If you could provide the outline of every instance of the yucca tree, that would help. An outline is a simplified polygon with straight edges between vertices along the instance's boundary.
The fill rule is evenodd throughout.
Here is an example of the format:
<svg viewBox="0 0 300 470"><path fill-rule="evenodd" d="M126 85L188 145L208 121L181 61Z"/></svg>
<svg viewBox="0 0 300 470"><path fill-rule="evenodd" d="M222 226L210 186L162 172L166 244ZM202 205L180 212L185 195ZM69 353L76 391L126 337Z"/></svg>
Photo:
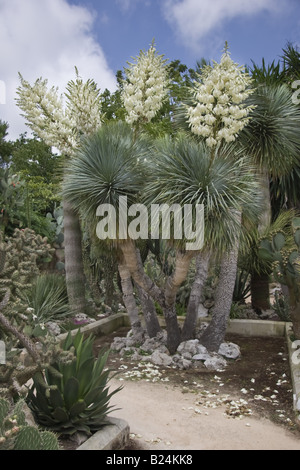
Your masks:
<svg viewBox="0 0 300 470"><path fill-rule="evenodd" d="M91 243L96 245L100 243L96 233L97 224L100 219L96 216L98 207L105 204L109 204L118 212L120 196L127 196L128 205L133 204L137 201L144 184L145 176L142 171L142 167L139 161L147 156L147 146L139 140L135 141L133 132L127 124L120 122L112 122L104 124L95 135L83 141L79 151L70 163L68 174L64 179L63 188L63 194L66 200L81 218L83 221ZM137 333L141 327L136 304L133 294L133 287L130 274L123 259L121 249L117 239L111 239L107 237L107 249L113 249L119 261L119 271L122 285L124 302L128 312L133 330Z"/></svg>
<svg viewBox="0 0 300 470"><path fill-rule="evenodd" d="M204 245L201 251L187 252L181 242L172 240L177 253L174 272L166 283L165 298L166 317L175 324L175 315L174 300L178 288L185 278L190 266L191 259L196 256L196 269L200 271L204 280L210 258L214 255L230 252L242 235L242 226L240 220L241 211L248 219L254 219L259 202L259 196L257 192L257 185L248 162L239 155L236 160L232 159L232 148L228 145L215 151L212 159L212 150L208 148L204 142L198 142L192 137L183 133L178 135L176 139L165 138L156 143L156 155L150 163L151 177L144 192L145 199L160 204L167 202L169 205L204 204ZM197 316L197 298L201 293L201 286L196 283L193 287L185 321L182 332L181 341L193 337ZM230 290L223 294L228 297L227 303L231 304L232 298ZM222 326L222 336L226 332ZM226 299L222 298L225 306Z"/></svg>
<svg viewBox="0 0 300 470"><path fill-rule="evenodd" d="M103 126L95 136L85 141L77 155L72 161L63 186L63 194L72 206L85 219L85 226L89 227L91 239L96 239L97 217L97 208L103 204L111 204L118 212L119 196L127 196L129 205L142 201L145 205L158 204L205 204L205 232L206 246L213 250L228 248L232 245L232 240L240 235L240 225L234 215L234 211L243 209L246 204L250 213L253 209L250 203L256 201L255 192L256 186L251 175L251 168L241 159L237 162L216 155L211 161L211 149L184 135L180 135L177 139L166 138L159 141L152 147L144 138L135 139L133 131L124 123L114 123ZM177 291L187 275L191 261L198 252L185 250L185 239L175 243L176 251L175 266L172 275L166 278L164 287L158 286L145 273L140 252L134 239L118 239L121 227L117 226L115 236L111 243L116 244L119 252L119 270L125 286L129 285L129 274L138 285L161 306L165 317L168 340L168 347L171 353L175 352L181 340L181 333L177 320L175 305ZM140 327L136 311L133 307L129 312L131 323L136 329ZM131 286L124 294L132 300Z"/></svg>
<svg viewBox="0 0 300 470"><path fill-rule="evenodd" d="M81 137L90 135L101 125L102 119L100 91L94 81L90 79L84 82L75 67L76 76L75 80L70 80L64 93L66 100L65 106L61 95L59 96L57 88L48 86L48 80L40 78L32 85L20 75L20 85L17 90L17 105L22 111L28 127L42 140L48 145L57 148L63 157L64 171L68 172L68 162L80 145ZM82 236L80 223L70 204L63 200L64 218L65 268L69 303L72 310L82 312L86 309L85 286L85 279L82 255Z"/></svg>
<svg viewBox="0 0 300 470"><path fill-rule="evenodd" d="M253 110L249 124L244 128L239 137L239 142L244 151L251 159L256 168L256 173L261 185L260 190L263 197L264 205L257 231L262 234L270 225L272 221L272 216L270 192L270 179L283 178L290 173L299 164L300 150L300 108L292 102L292 91L285 83L277 86L259 86L253 95L248 98L248 103L255 106ZM259 311L269 308L269 275L253 272L251 277L252 289L252 306Z"/></svg>

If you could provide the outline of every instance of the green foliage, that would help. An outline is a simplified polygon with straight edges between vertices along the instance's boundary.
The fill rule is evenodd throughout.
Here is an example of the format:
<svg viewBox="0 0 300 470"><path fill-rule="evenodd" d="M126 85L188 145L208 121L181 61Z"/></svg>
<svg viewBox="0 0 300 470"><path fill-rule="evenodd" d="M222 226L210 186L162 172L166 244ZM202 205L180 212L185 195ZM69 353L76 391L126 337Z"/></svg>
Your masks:
<svg viewBox="0 0 300 470"><path fill-rule="evenodd" d="M291 318L290 314L289 305L288 299L281 293L280 293L276 290L274 295L274 299L273 308L276 314L277 314L281 321L290 322L291 322Z"/></svg>
<svg viewBox="0 0 300 470"><path fill-rule="evenodd" d="M7 122L5 122L0 119L0 167L3 168L9 163L10 158L13 147L13 143L11 141L7 141L6 138L8 134L8 130L9 126Z"/></svg>
<svg viewBox="0 0 300 470"><path fill-rule="evenodd" d="M247 105L254 105L249 124L241 131L238 141L242 146L246 154L250 156L253 162L259 167L266 170L274 177L280 177L290 172L299 160L300 134L299 135L300 114L300 110L299 106L293 103L292 96L293 90L284 83L275 87L271 86L261 86L247 99Z"/></svg>
<svg viewBox="0 0 300 470"><path fill-rule="evenodd" d="M8 400L0 397L0 450L59 450L59 446L57 438L54 433L47 431L42 431L26 422L24 408L26 405L24 400L19 400L12 408L10 405Z"/></svg>
<svg viewBox="0 0 300 470"><path fill-rule="evenodd" d="M53 184L58 182L58 169L61 164L62 157L52 153L51 148L42 141L35 139L26 138L26 134L20 136L20 138L14 142L14 147L12 152L10 166L13 173L22 173L25 179L29 181L32 178L38 178L46 184Z"/></svg>
<svg viewBox="0 0 300 470"><path fill-rule="evenodd" d="M238 268L237 270L236 279L233 295L233 302L240 303L244 303L246 299L250 296L250 284L249 280L250 276L249 271Z"/></svg>
<svg viewBox="0 0 300 470"><path fill-rule="evenodd" d="M1 171L0 180L0 227L3 234L11 234L15 227L20 227L22 224L20 220L20 214L22 213L25 201L22 189L25 183L18 175L13 175L9 169Z"/></svg>
<svg viewBox="0 0 300 470"><path fill-rule="evenodd" d="M287 242L288 240L287 235L283 232L273 233L269 239L263 239L260 244L259 252L261 257L269 261L273 266L274 277L279 282L288 286L296 297L300 300L300 290L299 286L300 274L299 268L300 250L300 217L295 217L292 222L293 235L294 241L294 246L289 246Z"/></svg>
<svg viewBox="0 0 300 470"><path fill-rule="evenodd" d="M23 230L16 229L12 237L8 237L5 241L0 244L0 252L2 255L2 262L0 274L0 293L4 293L9 288L11 296L10 299L9 310L4 310L8 313L14 313L16 317L18 313L24 313L21 307L20 301L23 297L24 290L30 288L35 277L40 274L40 265L50 261L54 250L51 247L47 242L47 239L35 234L35 232L27 228Z"/></svg>
<svg viewBox="0 0 300 470"><path fill-rule="evenodd" d="M108 405L111 397L121 389L119 388L110 393L107 384L109 378L110 370L105 368L109 352L100 354L96 360L93 354L93 337L84 338L79 330L73 338L69 333L63 344L63 350L74 350L74 360L55 363L45 371L44 375L40 374L34 375L34 382L28 393L27 401L35 416L37 422L43 427L62 434L72 435L78 430L88 434L99 429L105 424L105 420L112 407Z"/></svg>
<svg viewBox="0 0 300 470"><path fill-rule="evenodd" d="M36 324L36 325L50 321L56 321L64 318L72 313L68 305L68 299L66 287L65 277L61 275L45 273L37 277L34 281L30 289L22 293L22 298L28 307L28 308L32 309L31 317L33 318L32 325Z"/></svg>

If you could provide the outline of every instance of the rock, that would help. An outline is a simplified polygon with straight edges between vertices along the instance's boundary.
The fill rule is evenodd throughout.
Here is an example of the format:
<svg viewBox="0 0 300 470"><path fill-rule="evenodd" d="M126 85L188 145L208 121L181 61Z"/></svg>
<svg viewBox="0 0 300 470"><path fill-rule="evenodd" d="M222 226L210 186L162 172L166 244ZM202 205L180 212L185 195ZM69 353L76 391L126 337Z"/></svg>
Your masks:
<svg viewBox="0 0 300 470"><path fill-rule="evenodd" d="M197 312L198 318L204 318L208 316L208 309L204 307L204 305L203 304L199 304L198 310Z"/></svg>
<svg viewBox="0 0 300 470"><path fill-rule="evenodd" d="M182 354L185 352L187 352L191 354L192 356L198 353L199 340L195 339L196 340L189 340L181 343L178 347L177 352L181 354Z"/></svg>
<svg viewBox="0 0 300 470"><path fill-rule="evenodd" d="M46 325L47 330L52 334L55 336L59 335L61 332L61 330L57 323L53 322L47 322Z"/></svg>
<svg viewBox="0 0 300 470"><path fill-rule="evenodd" d="M113 343L111 345L111 349L118 352L122 350L125 346L126 348L126 338L120 337L115 337Z"/></svg>
<svg viewBox="0 0 300 470"><path fill-rule="evenodd" d="M197 354L192 357L193 360L200 360L204 361L210 358L211 356L209 352L207 350L203 345L199 344Z"/></svg>
<svg viewBox="0 0 300 470"><path fill-rule="evenodd" d="M270 309L266 310L262 310L260 317L262 319L267 319L271 318L274 314L274 310Z"/></svg>
<svg viewBox="0 0 300 470"><path fill-rule="evenodd" d="M218 349L218 354L231 359L235 359L241 355L241 352L239 346L233 343L227 342L221 344L219 350Z"/></svg>
<svg viewBox="0 0 300 470"><path fill-rule="evenodd" d="M189 369L192 365L192 361L181 357L176 363L176 366L180 369Z"/></svg>
<svg viewBox="0 0 300 470"><path fill-rule="evenodd" d="M182 354L182 358L189 360L193 359L192 358L192 354L189 352L183 352Z"/></svg>
<svg viewBox="0 0 300 470"><path fill-rule="evenodd" d="M156 365L166 366L170 366L173 362L172 357L171 358L168 354L158 351L160 350L155 350L151 356L151 362Z"/></svg>
<svg viewBox="0 0 300 470"><path fill-rule="evenodd" d="M225 359L223 357L219 356L212 356L204 362L205 367L210 370L220 370L224 369L225 366L226 368L227 363Z"/></svg>

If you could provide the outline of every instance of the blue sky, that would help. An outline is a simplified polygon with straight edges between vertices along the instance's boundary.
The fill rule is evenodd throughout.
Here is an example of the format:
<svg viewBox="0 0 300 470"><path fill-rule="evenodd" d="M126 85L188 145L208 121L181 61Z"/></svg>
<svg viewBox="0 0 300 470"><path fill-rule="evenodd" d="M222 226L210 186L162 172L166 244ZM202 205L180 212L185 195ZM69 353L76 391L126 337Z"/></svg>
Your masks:
<svg viewBox="0 0 300 470"><path fill-rule="evenodd" d="M241 0L208 0L173 1L155 0L71 0L74 5L85 5L96 12L95 27L95 33L99 42L104 50L109 64L115 71L123 66L130 57L137 55L140 49L148 48L150 42L154 38L159 51L171 60L179 59L190 67L194 67L196 61L202 57L209 59L219 60L225 41L228 41L233 59L242 65L251 63L251 59L260 63L263 56L269 62L278 59L287 41L300 44L300 0L262 0L249 2ZM215 12L208 20L207 15L207 7ZM252 8L245 12L243 5L252 4ZM178 18L181 10L186 13L186 18ZM224 4L232 4L231 8L224 8ZM178 13L176 19L174 9L177 5ZM185 33L181 33L183 29L187 29Z"/></svg>
<svg viewBox="0 0 300 470"><path fill-rule="evenodd" d="M10 138L14 139L27 129L15 103L16 89L19 84L18 71L31 83L41 76L49 79L49 85L57 86L62 93L68 81L74 78L74 67L77 66L83 78L93 78L102 90L109 88L112 92L116 87L115 73L143 49L147 49L154 37L158 52L170 60L178 59L189 67L194 67L198 59L219 60L226 40L228 41L232 59L242 65L251 64L251 59L260 64L263 56L268 63L278 59L288 41L300 46L300 0L90 0L0 0L0 84L5 84L5 103L0 102L0 119L7 121L10 127Z"/></svg>

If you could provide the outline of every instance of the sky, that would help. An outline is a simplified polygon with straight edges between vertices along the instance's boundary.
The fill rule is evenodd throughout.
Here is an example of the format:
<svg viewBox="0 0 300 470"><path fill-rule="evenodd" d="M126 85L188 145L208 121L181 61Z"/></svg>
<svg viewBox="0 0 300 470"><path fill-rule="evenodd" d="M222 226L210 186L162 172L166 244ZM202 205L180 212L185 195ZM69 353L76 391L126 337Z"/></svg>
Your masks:
<svg viewBox="0 0 300 470"><path fill-rule="evenodd" d="M39 76L48 79L49 86L56 86L62 94L69 80L74 79L76 66L83 79L93 78L102 92L107 88L112 92L116 89L116 72L123 69L143 50L147 50L154 38L157 51L169 61L178 60L192 69L201 58L219 61L226 41L233 60L241 65L261 64L262 58L268 63L279 60L284 47L290 42L295 46L300 46L300 0L73 0L0 0L0 119L9 124L9 139L14 140L26 131L30 132L15 102L17 88L19 84L19 73L32 84Z"/></svg>

